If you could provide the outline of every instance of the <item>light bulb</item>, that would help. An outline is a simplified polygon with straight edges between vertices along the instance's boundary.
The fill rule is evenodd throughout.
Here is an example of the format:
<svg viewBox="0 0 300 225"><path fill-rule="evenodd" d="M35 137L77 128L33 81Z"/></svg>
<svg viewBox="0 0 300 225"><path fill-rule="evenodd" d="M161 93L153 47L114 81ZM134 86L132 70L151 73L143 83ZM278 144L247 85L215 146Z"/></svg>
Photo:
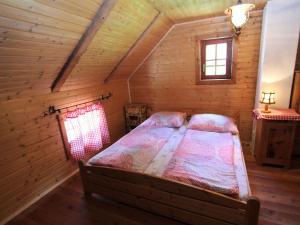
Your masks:
<svg viewBox="0 0 300 225"><path fill-rule="evenodd" d="M244 9L243 5L239 5L232 7L232 11L231 20L233 24L236 28L240 28L247 22L248 18L248 11L245 11L245 7Z"/></svg>

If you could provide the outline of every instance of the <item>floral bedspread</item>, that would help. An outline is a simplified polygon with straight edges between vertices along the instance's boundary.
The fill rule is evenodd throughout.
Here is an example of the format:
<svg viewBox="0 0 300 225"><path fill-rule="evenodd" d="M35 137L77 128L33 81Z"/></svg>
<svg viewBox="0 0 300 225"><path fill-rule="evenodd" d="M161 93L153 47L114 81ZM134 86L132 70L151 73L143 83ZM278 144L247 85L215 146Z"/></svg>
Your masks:
<svg viewBox="0 0 300 225"><path fill-rule="evenodd" d="M164 172L163 177L169 179L176 180L185 183L197 186L235 197L237 197L239 191L234 166L234 155L233 138L231 133L220 133L200 131L192 130L188 129Z"/></svg>
<svg viewBox="0 0 300 225"><path fill-rule="evenodd" d="M160 128L149 126L140 126L135 129L128 134L123 137L118 141L106 149L89 160L89 163L93 165L99 165L118 168L125 169L129 171L140 172L144 172L157 154L167 141L174 131L173 128L160 127Z"/></svg>

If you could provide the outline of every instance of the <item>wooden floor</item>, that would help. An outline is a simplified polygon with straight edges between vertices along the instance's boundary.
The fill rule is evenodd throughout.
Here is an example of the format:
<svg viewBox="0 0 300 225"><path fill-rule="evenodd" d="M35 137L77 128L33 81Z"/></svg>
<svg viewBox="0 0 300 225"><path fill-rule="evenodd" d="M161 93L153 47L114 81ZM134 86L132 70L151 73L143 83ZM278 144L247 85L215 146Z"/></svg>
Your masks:
<svg viewBox="0 0 300 225"><path fill-rule="evenodd" d="M120 204L104 199L98 196L86 199L83 195L79 175L76 175L60 187L31 207L8 224L11 225L92 225L96 224L107 225L140 225L144 224L159 225L179 225L179 223L157 216ZM247 169L253 194L261 200L260 225L300 225L300 169L298 168L287 170L279 168L257 166L252 156L247 153L246 158Z"/></svg>

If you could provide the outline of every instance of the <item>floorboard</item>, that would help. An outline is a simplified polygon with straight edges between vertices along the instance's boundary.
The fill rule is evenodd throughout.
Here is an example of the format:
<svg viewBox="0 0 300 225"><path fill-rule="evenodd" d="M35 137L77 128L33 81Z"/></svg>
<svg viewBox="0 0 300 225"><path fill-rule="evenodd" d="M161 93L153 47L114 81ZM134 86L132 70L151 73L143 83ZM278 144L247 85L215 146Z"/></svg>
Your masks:
<svg viewBox="0 0 300 225"><path fill-rule="evenodd" d="M133 208L96 196L89 198L84 198L79 175L76 175L42 199L11 221L6 225L94 225L98 224L105 225L143 225L147 224L156 225L179 225L179 223ZM300 170L298 165L294 163L294 168L288 169L269 167L262 167L257 165L253 157L248 153L245 157L252 193L261 200L261 207L259 225L300 225Z"/></svg>

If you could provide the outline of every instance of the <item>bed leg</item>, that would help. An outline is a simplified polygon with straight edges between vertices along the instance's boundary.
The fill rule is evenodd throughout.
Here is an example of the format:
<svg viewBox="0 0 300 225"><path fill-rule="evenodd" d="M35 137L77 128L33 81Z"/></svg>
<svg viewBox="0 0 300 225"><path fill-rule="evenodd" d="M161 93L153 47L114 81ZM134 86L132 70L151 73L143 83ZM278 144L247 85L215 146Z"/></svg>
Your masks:
<svg viewBox="0 0 300 225"><path fill-rule="evenodd" d="M91 192L89 190L88 185L89 187L86 175L86 172L84 167L84 163L83 161L79 161L78 163L80 172L81 179L82 181L83 189L85 197L89 197L91 196Z"/></svg>
<svg viewBox="0 0 300 225"><path fill-rule="evenodd" d="M250 197L247 201L247 205L246 220L247 221L246 224L249 225L256 225L258 224L259 214L260 206L260 202L258 198L254 197Z"/></svg>

